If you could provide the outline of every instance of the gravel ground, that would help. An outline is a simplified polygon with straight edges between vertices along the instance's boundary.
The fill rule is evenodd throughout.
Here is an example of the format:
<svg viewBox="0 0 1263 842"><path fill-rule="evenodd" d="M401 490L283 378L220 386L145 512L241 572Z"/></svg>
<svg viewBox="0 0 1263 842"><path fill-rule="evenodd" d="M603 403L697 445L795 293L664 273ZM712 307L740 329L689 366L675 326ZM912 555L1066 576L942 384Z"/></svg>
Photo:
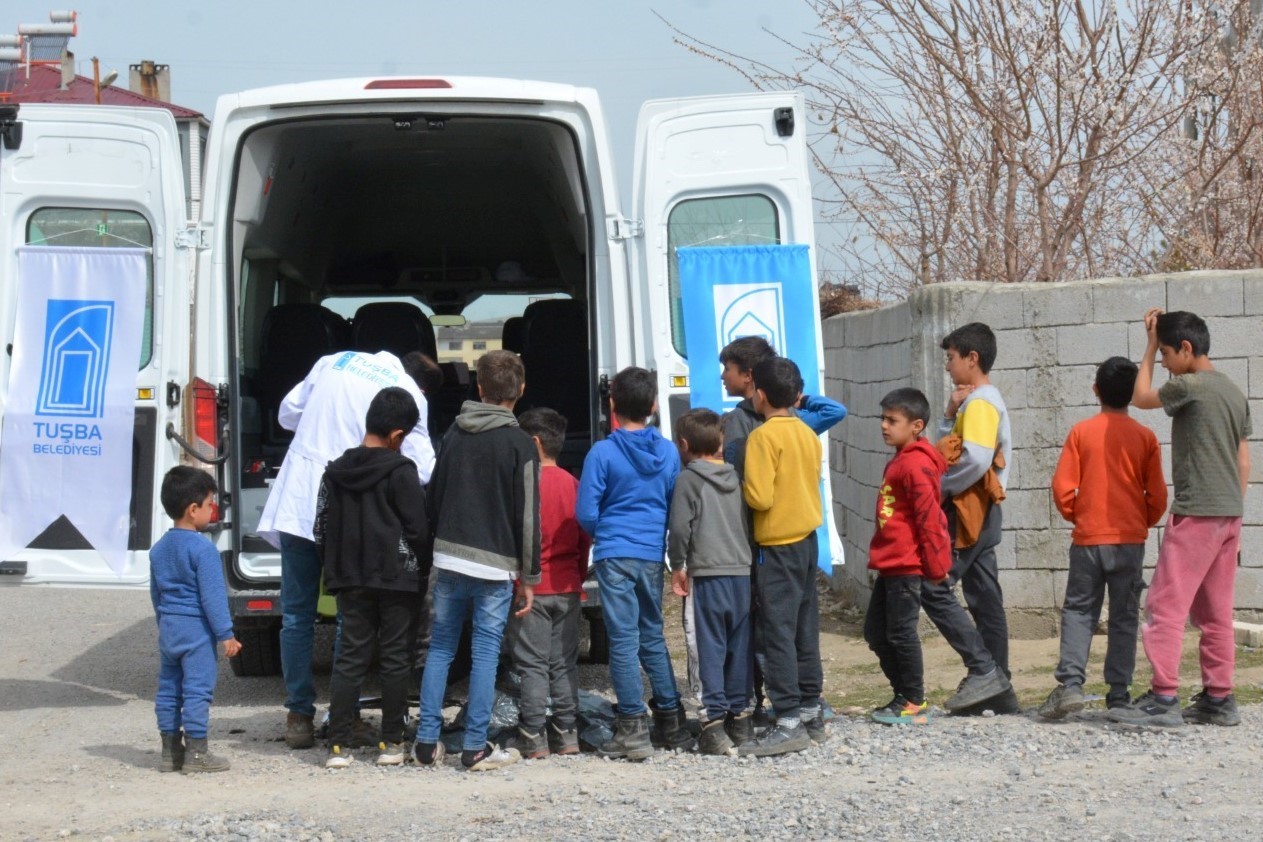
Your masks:
<svg viewBox="0 0 1263 842"><path fill-rule="evenodd" d="M527 763L479 776L457 769L376 768L368 761L336 773L322 769L323 751L291 752L280 741L283 693L279 679L236 680L224 667L212 716L212 744L235 764L228 773L204 776L160 775L153 712L155 628L144 593L0 588L0 611L9 644L0 651L0 728L6 749L0 760L1 839L219 840L450 839L668 839L672 838L791 839L1188 839L1256 838L1263 757L1263 708L1248 706L1240 728L1189 727L1160 733L1109 726L1099 709L1055 725L1024 716L965 719L938 716L926 727L882 727L858 717L839 717L831 726L831 741L799 755L763 760L659 754L643 764L612 763L588 755Z"/></svg>

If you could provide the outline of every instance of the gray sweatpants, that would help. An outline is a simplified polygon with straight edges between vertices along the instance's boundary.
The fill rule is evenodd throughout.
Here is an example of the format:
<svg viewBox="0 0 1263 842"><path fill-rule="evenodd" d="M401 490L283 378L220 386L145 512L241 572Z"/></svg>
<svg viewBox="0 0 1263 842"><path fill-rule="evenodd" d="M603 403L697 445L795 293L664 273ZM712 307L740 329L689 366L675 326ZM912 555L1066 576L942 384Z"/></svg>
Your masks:
<svg viewBox="0 0 1263 842"><path fill-rule="evenodd" d="M541 732L546 724L546 707L551 697L554 723L563 731L575 727L577 708L577 663L580 611L580 595L576 593L536 596L530 612L518 621L517 633L512 644L514 661L521 675L520 725L531 732Z"/></svg>
<svg viewBox="0 0 1263 842"><path fill-rule="evenodd" d="M1112 689L1125 689L1132 682L1137 650L1139 596L1145 586L1142 575L1144 544L1119 545L1071 546L1069 553L1069 573L1061 618L1060 659L1054 675L1060 684L1082 685L1086 678L1086 669L1092 637L1099 620L1105 594L1109 593L1109 612L1107 645L1103 676Z"/></svg>

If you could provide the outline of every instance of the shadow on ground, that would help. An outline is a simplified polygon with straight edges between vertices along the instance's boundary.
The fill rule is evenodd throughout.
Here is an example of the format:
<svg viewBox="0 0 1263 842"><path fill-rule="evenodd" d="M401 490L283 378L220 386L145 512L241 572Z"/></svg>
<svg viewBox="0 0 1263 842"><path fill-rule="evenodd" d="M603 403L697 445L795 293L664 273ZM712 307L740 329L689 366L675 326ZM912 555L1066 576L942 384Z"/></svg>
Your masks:
<svg viewBox="0 0 1263 842"><path fill-rule="evenodd" d="M13 679L0 679L0 711L12 711L37 708L96 707L118 706L127 703L124 699L67 681Z"/></svg>

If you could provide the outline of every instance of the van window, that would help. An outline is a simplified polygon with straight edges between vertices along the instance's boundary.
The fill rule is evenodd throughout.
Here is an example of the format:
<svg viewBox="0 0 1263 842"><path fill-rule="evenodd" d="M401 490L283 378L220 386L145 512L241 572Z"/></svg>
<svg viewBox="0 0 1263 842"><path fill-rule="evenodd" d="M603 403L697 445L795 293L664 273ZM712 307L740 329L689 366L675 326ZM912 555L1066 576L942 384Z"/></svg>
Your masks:
<svg viewBox="0 0 1263 842"><path fill-rule="evenodd" d="M673 347L681 356L687 358L687 352L676 248L699 245L725 246L744 245L762 245L779 243L777 207L770 197L762 195L739 195L686 200L672 208L667 221L668 245L668 277Z"/></svg>
<svg viewBox="0 0 1263 842"><path fill-rule="evenodd" d="M153 249L152 229L144 216L137 212L109 209L61 208L42 208L35 211L28 220L26 243L30 245L51 245L81 247L141 247ZM153 298L154 294L152 251L146 262L146 284L145 311L139 368L144 369L152 359Z"/></svg>

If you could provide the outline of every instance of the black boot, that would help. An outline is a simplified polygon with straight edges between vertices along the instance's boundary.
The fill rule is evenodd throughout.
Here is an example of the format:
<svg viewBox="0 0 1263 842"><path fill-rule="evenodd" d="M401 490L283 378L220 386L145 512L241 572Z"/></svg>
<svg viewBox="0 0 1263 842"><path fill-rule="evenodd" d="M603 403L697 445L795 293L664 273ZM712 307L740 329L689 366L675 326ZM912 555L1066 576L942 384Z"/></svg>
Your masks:
<svg viewBox="0 0 1263 842"><path fill-rule="evenodd" d="M230 762L209 752L207 739L186 738L186 757L180 772L186 774L204 772L217 772L224 771L230 768Z"/></svg>
<svg viewBox="0 0 1263 842"><path fill-rule="evenodd" d="M725 717L725 728L734 746L738 747L754 741L754 724L753 711L747 710L737 714L728 713Z"/></svg>
<svg viewBox="0 0 1263 842"><path fill-rule="evenodd" d="M161 732L162 750L162 757L159 772L171 772L180 771L183 765L185 756L185 749L182 732Z"/></svg>
<svg viewBox="0 0 1263 842"><path fill-rule="evenodd" d="M650 739L649 716L644 713L631 716L618 715L614 737L600 746L598 752L602 757L613 758L623 758L634 761L640 761L651 757L654 750Z"/></svg>
<svg viewBox="0 0 1263 842"><path fill-rule="evenodd" d="M651 734L651 744L656 748L663 748L669 750L691 750L695 744L695 739L688 729L686 714L682 705L677 704L676 708L667 711L653 710L653 724Z"/></svg>
<svg viewBox="0 0 1263 842"><path fill-rule="evenodd" d="M703 723L701 733L698 742L700 752L707 755L736 756L736 749L732 741L726 732L724 719L714 719Z"/></svg>

